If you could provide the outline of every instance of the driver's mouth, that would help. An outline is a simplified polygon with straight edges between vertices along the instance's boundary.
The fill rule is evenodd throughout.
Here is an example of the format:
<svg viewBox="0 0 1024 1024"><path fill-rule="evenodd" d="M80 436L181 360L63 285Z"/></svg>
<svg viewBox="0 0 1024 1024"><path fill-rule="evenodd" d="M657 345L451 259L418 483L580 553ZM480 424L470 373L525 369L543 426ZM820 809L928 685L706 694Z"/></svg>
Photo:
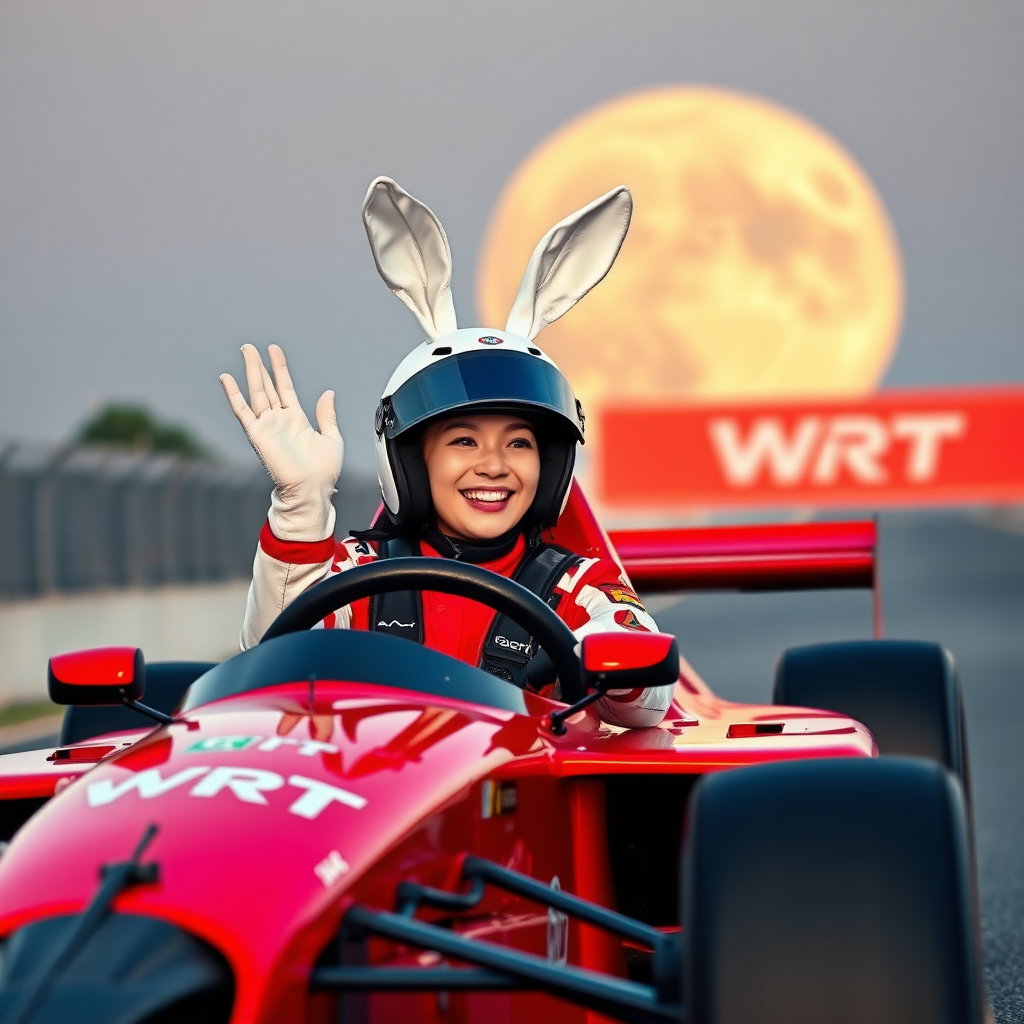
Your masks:
<svg viewBox="0 0 1024 1024"><path fill-rule="evenodd" d="M497 488L491 489L473 488L459 491L462 495L473 508L479 511L490 512L499 512L504 510L508 505L513 493L509 488Z"/></svg>

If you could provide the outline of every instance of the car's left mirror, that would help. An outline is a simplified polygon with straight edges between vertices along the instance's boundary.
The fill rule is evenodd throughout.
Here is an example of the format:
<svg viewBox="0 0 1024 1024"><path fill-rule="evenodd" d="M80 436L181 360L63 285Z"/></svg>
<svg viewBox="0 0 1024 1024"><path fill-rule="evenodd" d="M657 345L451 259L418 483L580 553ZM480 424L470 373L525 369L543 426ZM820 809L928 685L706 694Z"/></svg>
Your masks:
<svg viewBox="0 0 1024 1024"><path fill-rule="evenodd" d="M674 685L679 676L680 659L675 637L669 634L658 633L617 631L613 632L588 634L581 641L581 658L584 682L588 689L602 692L612 689L642 688Z"/></svg>
<svg viewBox="0 0 1024 1024"><path fill-rule="evenodd" d="M49 661L48 676L48 689L50 698L54 703L62 705L95 706L114 705L136 701L143 696L145 689L145 661L141 649L133 647L111 647L92 649L53 656Z"/></svg>

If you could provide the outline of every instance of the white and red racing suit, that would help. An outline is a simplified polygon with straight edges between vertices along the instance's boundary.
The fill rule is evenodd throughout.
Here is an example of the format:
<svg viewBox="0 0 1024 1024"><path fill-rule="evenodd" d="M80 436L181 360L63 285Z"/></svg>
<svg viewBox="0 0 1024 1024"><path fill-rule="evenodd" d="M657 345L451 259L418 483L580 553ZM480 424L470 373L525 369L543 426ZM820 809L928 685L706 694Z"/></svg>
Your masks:
<svg viewBox="0 0 1024 1024"><path fill-rule="evenodd" d="M261 532L240 640L243 651L257 644L278 613L308 588L335 573L376 560L377 552L372 543L349 538L337 543L333 537L317 542L279 540L267 523ZM564 573L555 586L555 611L579 639L591 632L622 630L657 631L658 627L613 561L606 559L584 559ZM424 645L473 665L480 663L483 644L496 612L472 599L426 591L422 593ZM602 720L612 725L634 728L658 725L667 713L672 694L670 687L613 691L595 703ZM326 628L369 629L369 599L362 599L327 616L321 625ZM527 551L522 535L508 554L480 565L510 579ZM443 557L423 539L419 548L423 556Z"/></svg>

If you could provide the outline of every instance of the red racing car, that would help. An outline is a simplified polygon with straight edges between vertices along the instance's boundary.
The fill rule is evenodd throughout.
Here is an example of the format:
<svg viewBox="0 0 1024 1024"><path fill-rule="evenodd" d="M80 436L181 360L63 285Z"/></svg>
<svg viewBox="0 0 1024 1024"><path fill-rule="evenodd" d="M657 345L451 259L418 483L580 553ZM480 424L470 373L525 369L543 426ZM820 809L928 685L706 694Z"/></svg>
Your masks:
<svg viewBox="0 0 1024 1024"><path fill-rule="evenodd" d="M256 1024L318 1022L688 1021L692 1024L973 1024L984 1019L964 732L957 680L948 653L933 644L876 641L793 648L779 659L773 706L740 705L718 698L679 656L674 637L640 631L590 635L580 645L549 607L515 583L462 562L397 558L353 569L314 587L284 610L261 644L219 665L146 664L137 649L104 649L54 657L50 666L51 696L68 706L60 748L0 756L0 1018L5 1024ZM872 585L874 526L863 523L631 532L605 535L576 487L553 540L585 555L617 558L639 591ZM562 701L552 700L386 633L311 629L329 612L362 596L428 586L488 603L526 626L558 673ZM674 703L662 726L630 731L603 724L589 705L609 687L674 685Z"/></svg>

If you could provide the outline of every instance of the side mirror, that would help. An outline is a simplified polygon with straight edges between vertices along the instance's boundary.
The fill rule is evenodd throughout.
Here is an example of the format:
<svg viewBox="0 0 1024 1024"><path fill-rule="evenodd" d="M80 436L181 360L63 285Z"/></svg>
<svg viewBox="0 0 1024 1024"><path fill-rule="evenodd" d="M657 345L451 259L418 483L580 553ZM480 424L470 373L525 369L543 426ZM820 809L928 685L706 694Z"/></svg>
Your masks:
<svg viewBox="0 0 1024 1024"><path fill-rule="evenodd" d="M142 650L132 647L112 647L93 649L53 656L49 661L48 674L48 690L51 701L61 705L96 706L116 705L137 701L145 693L145 663Z"/></svg>
<svg viewBox="0 0 1024 1024"><path fill-rule="evenodd" d="M551 731L554 735L564 735L566 731L565 721L600 698L607 690L655 687L674 685L679 677L680 658L675 638L671 634L618 631L585 635L580 644L580 655L582 680L588 692L583 698L567 708L552 713L549 718Z"/></svg>
<svg viewBox="0 0 1024 1024"><path fill-rule="evenodd" d="M678 681L680 661L676 638L668 633L618 632L587 634L581 641L581 658L584 684L588 689L603 692L612 689L624 689L654 687L674 685Z"/></svg>

